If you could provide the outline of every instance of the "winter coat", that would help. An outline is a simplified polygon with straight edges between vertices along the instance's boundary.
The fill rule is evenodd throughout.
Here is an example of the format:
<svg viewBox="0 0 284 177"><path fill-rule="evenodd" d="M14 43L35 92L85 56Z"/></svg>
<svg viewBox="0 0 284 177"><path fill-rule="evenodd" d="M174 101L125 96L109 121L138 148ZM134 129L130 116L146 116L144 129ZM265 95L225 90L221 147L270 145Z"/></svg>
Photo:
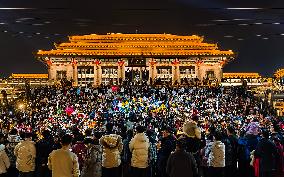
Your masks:
<svg viewBox="0 0 284 177"><path fill-rule="evenodd" d="M141 168L147 168L148 166L148 155L150 145L148 137L143 133L137 133L131 141L130 140L129 148L132 153L131 164L132 167Z"/></svg>
<svg viewBox="0 0 284 177"><path fill-rule="evenodd" d="M16 162L16 168L21 172L30 172L35 170L35 165L36 151L35 142L27 140L23 141L22 141L16 145L15 150L14 148L14 153L17 159Z"/></svg>
<svg viewBox="0 0 284 177"><path fill-rule="evenodd" d="M129 148L129 144L131 140L131 138L127 138L123 140L123 149L122 160L124 164L129 164L131 163L132 153L131 153Z"/></svg>
<svg viewBox="0 0 284 177"><path fill-rule="evenodd" d="M82 170L82 174L81 177L101 177L102 175L102 169L101 171L102 163L102 149L101 145L91 145L87 148L87 152L84 165Z"/></svg>
<svg viewBox="0 0 284 177"><path fill-rule="evenodd" d="M267 139L264 138L260 140L257 146L254 155L259 158L260 158L260 170L263 172L268 172L276 169L276 163L277 149L274 143Z"/></svg>
<svg viewBox="0 0 284 177"><path fill-rule="evenodd" d="M48 162L48 167L51 171L52 169L52 177L79 177L80 173L78 159L75 153L72 152L68 149L60 148L62 149L55 150L49 155Z"/></svg>
<svg viewBox="0 0 284 177"><path fill-rule="evenodd" d="M82 170L84 163L87 153L87 149L86 145L82 142L76 142L76 144L72 146L72 152L76 154L77 155L79 164L80 170Z"/></svg>
<svg viewBox="0 0 284 177"><path fill-rule="evenodd" d="M36 154L37 152L36 159L36 163L38 166L47 165L48 161L48 157L50 153L51 153L53 149L54 143L51 139L46 139L48 138L44 139L43 139L36 143Z"/></svg>
<svg viewBox="0 0 284 177"><path fill-rule="evenodd" d="M7 172L7 170L10 166L10 161L5 151L5 146L1 144L0 147L0 174L3 174Z"/></svg>
<svg viewBox="0 0 284 177"><path fill-rule="evenodd" d="M163 138L162 137L161 143L161 147L158 152L157 166L158 170L165 173L166 169L166 165L169 157L174 150L175 150L176 144L176 139L171 135L168 136Z"/></svg>
<svg viewBox="0 0 284 177"><path fill-rule="evenodd" d="M103 147L102 164L103 167L108 168L112 168L120 166L121 162L121 153L123 149L123 145L121 136L114 134L109 134L111 135L106 135L100 138L100 143Z"/></svg>
<svg viewBox="0 0 284 177"><path fill-rule="evenodd" d="M225 147L224 143L223 143L220 141L214 141L212 144L211 149L208 160L208 163L210 167L225 167Z"/></svg>
<svg viewBox="0 0 284 177"><path fill-rule="evenodd" d="M9 135L7 139L8 141L8 143L6 145L6 151L8 156L10 160L11 167L14 167L15 169L16 165L16 157L14 153L14 150L16 146L19 142L20 141L20 137L16 135Z"/></svg>
<svg viewBox="0 0 284 177"><path fill-rule="evenodd" d="M197 175L197 165L194 158L191 154L181 150L177 150L171 154L168 160L166 168L166 171L169 176L170 177L193 177Z"/></svg>

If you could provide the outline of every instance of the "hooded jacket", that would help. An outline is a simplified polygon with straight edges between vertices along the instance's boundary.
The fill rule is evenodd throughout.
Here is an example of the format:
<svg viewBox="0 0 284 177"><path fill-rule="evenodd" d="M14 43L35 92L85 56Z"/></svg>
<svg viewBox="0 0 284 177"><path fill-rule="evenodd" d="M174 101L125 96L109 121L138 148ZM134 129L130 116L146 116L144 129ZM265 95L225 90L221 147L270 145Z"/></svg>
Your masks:
<svg viewBox="0 0 284 177"><path fill-rule="evenodd" d="M137 133L131 141L130 140L129 148L132 153L131 164L132 167L141 168L147 168L148 166L148 152L150 145L148 137L143 133Z"/></svg>
<svg viewBox="0 0 284 177"><path fill-rule="evenodd" d="M0 174L6 173L8 168L10 167L10 162L8 157L5 151L5 147L2 143L0 146Z"/></svg>
<svg viewBox="0 0 284 177"><path fill-rule="evenodd" d="M121 155L120 155L123 149L123 145L121 136L114 134L112 134L108 135L102 136L99 142L103 147L102 162L102 166L106 168L111 168L118 167L121 163Z"/></svg>
<svg viewBox="0 0 284 177"><path fill-rule="evenodd" d="M210 167L225 167L225 144L220 141L215 141L212 143L211 150L211 151L209 155L208 162L208 163Z"/></svg>
<svg viewBox="0 0 284 177"><path fill-rule="evenodd" d="M78 159L75 153L71 152L70 150L63 147L63 148L52 151L48 158L48 167L51 171L52 169L52 176L55 177L79 177L80 175L80 173Z"/></svg>
<svg viewBox="0 0 284 177"><path fill-rule="evenodd" d="M14 150L14 153L17 159L16 162L16 168L21 172L30 172L35 170L35 165L36 149L35 144L33 141L25 140L26 141L21 141L21 142L17 144Z"/></svg>

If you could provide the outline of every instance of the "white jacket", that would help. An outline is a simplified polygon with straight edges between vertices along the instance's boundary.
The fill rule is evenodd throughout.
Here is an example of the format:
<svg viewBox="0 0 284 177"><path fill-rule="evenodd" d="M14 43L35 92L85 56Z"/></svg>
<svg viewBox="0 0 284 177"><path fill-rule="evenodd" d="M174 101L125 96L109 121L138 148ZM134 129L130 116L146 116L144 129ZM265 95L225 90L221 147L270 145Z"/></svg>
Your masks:
<svg viewBox="0 0 284 177"><path fill-rule="evenodd" d="M131 165L132 167L141 168L147 168L148 166L148 152L150 145L148 137L143 133L139 133L134 136L134 137L130 142L129 146L131 153L132 151Z"/></svg>
<svg viewBox="0 0 284 177"><path fill-rule="evenodd" d="M65 149L61 148L62 149L55 150L50 153L48 160L48 167L51 171L52 169L52 177L79 177L80 173L78 159L75 153L71 152L69 149Z"/></svg>
<svg viewBox="0 0 284 177"><path fill-rule="evenodd" d="M16 162L16 168L21 172L30 172L35 170L35 163L36 151L35 142L27 140L23 141L22 141L17 144L14 150L14 153L17 159Z"/></svg>
<svg viewBox="0 0 284 177"><path fill-rule="evenodd" d="M123 149L122 139L121 136L115 134L111 134L109 135L105 135L102 137L101 137L99 141L103 148L102 161L102 166L106 168L111 168L118 167L121 163L121 153Z"/></svg>
<svg viewBox="0 0 284 177"><path fill-rule="evenodd" d="M215 141L212 143L211 150L209 155L208 162L209 166L214 167L225 167L225 144L220 141Z"/></svg>
<svg viewBox="0 0 284 177"><path fill-rule="evenodd" d="M1 144L0 147L0 174L6 173L8 168L10 167L10 162L8 157L5 151L5 146Z"/></svg>

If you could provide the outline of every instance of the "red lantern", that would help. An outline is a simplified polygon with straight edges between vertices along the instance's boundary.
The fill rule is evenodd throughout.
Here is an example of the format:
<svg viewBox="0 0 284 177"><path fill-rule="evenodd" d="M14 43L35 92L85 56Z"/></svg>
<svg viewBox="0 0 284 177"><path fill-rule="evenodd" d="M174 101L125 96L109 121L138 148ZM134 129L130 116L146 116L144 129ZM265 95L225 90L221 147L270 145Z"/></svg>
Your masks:
<svg viewBox="0 0 284 177"><path fill-rule="evenodd" d="M123 60L119 60L118 63L118 64L121 68L123 66L125 62Z"/></svg>
<svg viewBox="0 0 284 177"><path fill-rule="evenodd" d="M219 62L220 66L222 67L226 64L226 60L223 60Z"/></svg>
<svg viewBox="0 0 284 177"><path fill-rule="evenodd" d="M156 61L152 60L149 62L149 63L152 68L154 65L156 65Z"/></svg>
<svg viewBox="0 0 284 177"><path fill-rule="evenodd" d="M177 60L172 61L172 63L175 67L176 66L180 63L179 60L175 59Z"/></svg>
<svg viewBox="0 0 284 177"><path fill-rule="evenodd" d="M77 63L77 60L74 59L72 62L73 67L74 66L77 65L78 61Z"/></svg>
<svg viewBox="0 0 284 177"><path fill-rule="evenodd" d="M95 60L94 62L97 66L101 64L101 61L99 60Z"/></svg>
<svg viewBox="0 0 284 177"><path fill-rule="evenodd" d="M52 65L52 61L49 59L47 60L46 61L47 65L50 66Z"/></svg>

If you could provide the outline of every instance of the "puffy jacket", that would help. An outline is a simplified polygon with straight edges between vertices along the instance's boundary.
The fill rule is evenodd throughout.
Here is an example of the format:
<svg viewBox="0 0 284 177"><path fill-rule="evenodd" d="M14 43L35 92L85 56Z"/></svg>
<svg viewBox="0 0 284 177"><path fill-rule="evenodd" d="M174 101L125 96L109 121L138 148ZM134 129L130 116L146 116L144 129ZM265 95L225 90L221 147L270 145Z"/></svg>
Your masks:
<svg viewBox="0 0 284 177"><path fill-rule="evenodd" d="M52 177L79 177L80 175L80 173L78 159L75 153L71 152L69 149L61 148L62 149L55 150L49 155L48 162L48 167L51 171L52 169Z"/></svg>
<svg viewBox="0 0 284 177"><path fill-rule="evenodd" d="M118 167L121 163L121 155L120 155L123 149L123 145L121 136L114 134L109 134L111 135L106 135L102 137L101 136L100 143L103 147L102 164L103 167L107 168L111 168Z"/></svg>
<svg viewBox="0 0 284 177"><path fill-rule="evenodd" d="M148 152L150 145L148 137L143 133L137 133L131 141L130 140L129 148L132 153L131 164L132 167L141 168L147 168L148 166Z"/></svg>
<svg viewBox="0 0 284 177"><path fill-rule="evenodd" d="M30 172L35 170L35 165L36 149L35 144L33 141L25 140L26 141L21 141L21 142L17 144L14 150L14 153L17 159L16 162L16 168L21 172Z"/></svg>
<svg viewBox="0 0 284 177"><path fill-rule="evenodd" d="M10 162L8 157L5 151L5 146L1 144L0 147L0 174L6 173L8 168L10 167Z"/></svg>
<svg viewBox="0 0 284 177"><path fill-rule="evenodd" d="M225 147L224 143L223 143L220 141L214 141L212 144L211 149L211 153L210 151L208 162L209 166L214 167L225 167Z"/></svg>

